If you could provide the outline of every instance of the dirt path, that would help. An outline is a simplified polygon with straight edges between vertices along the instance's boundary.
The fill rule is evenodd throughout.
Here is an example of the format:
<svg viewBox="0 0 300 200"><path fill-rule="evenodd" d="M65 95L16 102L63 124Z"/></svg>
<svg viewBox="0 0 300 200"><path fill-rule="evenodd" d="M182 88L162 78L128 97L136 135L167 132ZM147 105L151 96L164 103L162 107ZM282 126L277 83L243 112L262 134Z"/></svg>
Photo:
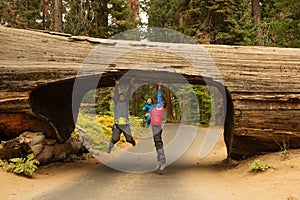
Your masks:
<svg viewBox="0 0 300 200"><path fill-rule="evenodd" d="M203 134L198 134L194 142L187 152L179 159L174 163L167 167L166 171L162 174L152 172L146 173L130 173L120 172L107 167L94 159L54 166L43 167L34 175L33 179L28 179L4 172L0 170L0 176L1 180L0 187L1 192L0 199L10 199L14 200L19 199L45 199L49 200L54 199L70 199L74 200L79 199L128 199L132 200L137 199L186 199L217 200L221 199L226 200L283 200L287 199L291 200L300 199L300 150L290 150L288 159L284 159L277 153L275 153L259 157L262 161L272 166L272 168L262 173L248 173L249 164L254 158L240 162L238 167L231 169L226 168L221 164L226 155L224 144L221 137L218 143L206 158L200 159L196 156L199 149L199 143L203 138Z"/></svg>

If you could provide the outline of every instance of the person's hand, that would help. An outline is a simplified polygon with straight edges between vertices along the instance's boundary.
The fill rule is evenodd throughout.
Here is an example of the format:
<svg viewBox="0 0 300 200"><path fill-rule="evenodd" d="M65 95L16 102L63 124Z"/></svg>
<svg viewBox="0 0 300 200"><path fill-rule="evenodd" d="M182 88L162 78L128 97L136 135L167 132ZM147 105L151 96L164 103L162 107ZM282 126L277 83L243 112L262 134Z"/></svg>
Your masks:
<svg viewBox="0 0 300 200"><path fill-rule="evenodd" d="M147 113L146 112L145 117L150 116L150 113Z"/></svg>
<svg viewBox="0 0 300 200"><path fill-rule="evenodd" d="M162 82L161 80L160 82L158 82L157 86L158 84L158 88L161 88Z"/></svg>

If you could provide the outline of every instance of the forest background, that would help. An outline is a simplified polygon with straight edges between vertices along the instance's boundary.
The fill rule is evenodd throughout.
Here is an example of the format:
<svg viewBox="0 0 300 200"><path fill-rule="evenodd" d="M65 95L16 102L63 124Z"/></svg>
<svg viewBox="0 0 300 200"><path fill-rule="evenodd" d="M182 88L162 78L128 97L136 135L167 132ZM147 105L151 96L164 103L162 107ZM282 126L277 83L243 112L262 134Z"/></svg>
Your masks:
<svg viewBox="0 0 300 200"><path fill-rule="evenodd" d="M166 28L178 31L192 38L199 43L204 44L247 45L273 46L280 47L300 47L300 2L296 0L170 0L166 1L154 0L37 0L0 0L0 20L1 24L11 27L37 29L69 33L73 35L87 35L93 37L108 38L116 34L139 26L158 27Z"/></svg>

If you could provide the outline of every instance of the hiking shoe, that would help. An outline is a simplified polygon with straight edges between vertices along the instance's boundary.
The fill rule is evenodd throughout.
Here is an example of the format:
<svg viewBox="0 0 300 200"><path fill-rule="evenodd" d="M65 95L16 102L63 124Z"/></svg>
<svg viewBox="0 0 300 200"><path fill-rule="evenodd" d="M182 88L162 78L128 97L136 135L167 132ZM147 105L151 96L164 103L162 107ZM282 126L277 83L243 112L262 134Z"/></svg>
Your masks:
<svg viewBox="0 0 300 200"><path fill-rule="evenodd" d="M134 139L131 144L133 145L131 146L136 146L136 143Z"/></svg>
<svg viewBox="0 0 300 200"><path fill-rule="evenodd" d="M158 162L157 163L155 170L159 170L161 166L161 164L162 163Z"/></svg>
<svg viewBox="0 0 300 200"><path fill-rule="evenodd" d="M112 149L114 146L115 145L111 142L110 141L107 151L107 153L110 153Z"/></svg>
<svg viewBox="0 0 300 200"><path fill-rule="evenodd" d="M162 171L164 170L166 166L165 167L165 163L160 163L160 165L159 170Z"/></svg>

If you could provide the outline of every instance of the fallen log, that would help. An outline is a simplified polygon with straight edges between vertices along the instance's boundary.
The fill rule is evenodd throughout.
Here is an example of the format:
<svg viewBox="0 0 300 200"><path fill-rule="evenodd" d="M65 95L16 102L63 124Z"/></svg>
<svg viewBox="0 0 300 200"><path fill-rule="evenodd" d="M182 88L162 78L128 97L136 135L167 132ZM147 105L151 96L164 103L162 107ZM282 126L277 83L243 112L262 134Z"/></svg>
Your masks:
<svg viewBox="0 0 300 200"><path fill-rule="evenodd" d="M0 75L0 138L3 142L14 138L26 131L43 132L48 139L55 139L62 143L67 141L75 127L73 108L80 106L81 98L86 91L94 86L89 83L98 80L101 74L101 80L96 87L103 87L114 86L113 78L119 78L131 70L135 70L131 76L138 74L140 82L154 80L163 75L167 83L174 83L181 79L174 78L174 74L181 75L192 84L205 84L217 87L224 87L226 102L225 108L227 109L224 125L224 135L229 157L240 158L266 152L280 150L284 148L300 148L300 142L300 72L300 49L261 47L228 46L220 45L185 45L179 46L174 44L152 43L144 44L137 42L112 41L94 38L65 36L32 31L8 28L0 26ZM78 93L74 102L73 86L76 80L81 82L84 86L83 90ZM203 51L200 56L196 50L200 46ZM114 54L118 59L114 60L102 59L113 57ZM203 68L196 66L200 58ZM89 66L82 72L82 65ZM152 63L159 63L161 67L157 67ZM207 61L207 55L212 59Z"/></svg>

